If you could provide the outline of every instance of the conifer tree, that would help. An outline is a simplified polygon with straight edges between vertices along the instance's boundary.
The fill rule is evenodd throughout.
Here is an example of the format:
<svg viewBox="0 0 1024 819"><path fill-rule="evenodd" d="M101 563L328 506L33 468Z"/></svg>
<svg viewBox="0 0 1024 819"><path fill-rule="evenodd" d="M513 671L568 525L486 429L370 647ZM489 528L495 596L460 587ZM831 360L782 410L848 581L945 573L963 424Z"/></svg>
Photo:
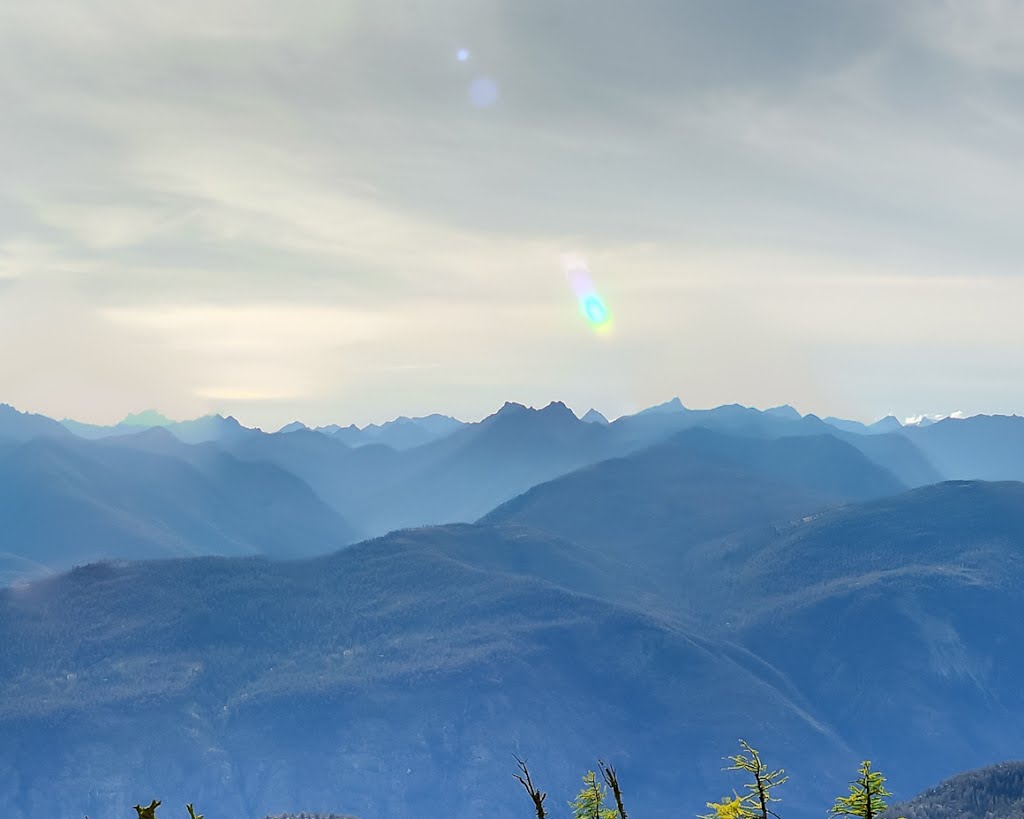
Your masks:
<svg viewBox="0 0 1024 819"><path fill-rule="evenodd" d="M163 804L159 801L153 799L148 807L143 807L139 805L133 807L137 811L138 819L156 819L156 808Z"/></svg>
<svg viewBox="0 0 1024 819"><path fill-rule="evenodd" d="M616 810L605 806L607 795L607 788L598 780L595 771L589 771L583 778L583 786L575 800L568 804L573 810L573 819L616 819Z"/></svg>
<svg viewBox="0 0 1024 819"><path fill-rule="evenodd" d="M734 792L733 798L723 797L722 802L706 802L707 807L712 809L712 813L702 815L699 819L754 819L755 815L750 805L751 795L740 796Z"/></svg>
<svg viewBox="0 0 1024 819"><path fill-rule="evenodd" d="M782 801L772 795L774 789L788 780L782 769L771 771L762 761L759 752L743 740L739 740L743 752L727 758L733 763L725 769L745 772L753 778L744 786L748 792L742 796L734 793L734 798L725 797L720 803L708 802L706 805L714 811L700 819L768 819L772 817L780 819L779 815L769 807L771 803Z"/></svg>
<svg viewBox="0 0 1024 819"><path fill-rule="evenodd" d="M839 817L856 817L860 819L875 819L888 807L884 799L892 794L884 788L885 779L881 771L872 771L870 761L866 760L861 763L856 780L850 784L850 794L845 797L838 797L834 805L830 810L830 816Z"/></svg>

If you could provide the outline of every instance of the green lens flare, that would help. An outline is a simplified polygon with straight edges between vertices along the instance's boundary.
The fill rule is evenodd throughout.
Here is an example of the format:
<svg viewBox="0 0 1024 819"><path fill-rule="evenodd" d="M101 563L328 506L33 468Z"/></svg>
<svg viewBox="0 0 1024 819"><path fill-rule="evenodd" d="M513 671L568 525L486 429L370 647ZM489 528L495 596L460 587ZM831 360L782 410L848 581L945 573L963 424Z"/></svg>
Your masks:
<svg viewBox="0 0 1024 819"><path fill-rule="evenodd" d="M596 326L602 325L608 321L609 315L607 308L600 298L596 295L591 294L585 299L583 305L583 310L589 322Z"/></svg>
<svg viewBox="0 0 1024 819"><path fill-rule="evenodd" d="M566 277L576 296L578 308L585 318L592 329L599 333L604 334L611 330L611 316L608 308L596 289L591 279L585 263L579 256L563 256Z"/></svg>

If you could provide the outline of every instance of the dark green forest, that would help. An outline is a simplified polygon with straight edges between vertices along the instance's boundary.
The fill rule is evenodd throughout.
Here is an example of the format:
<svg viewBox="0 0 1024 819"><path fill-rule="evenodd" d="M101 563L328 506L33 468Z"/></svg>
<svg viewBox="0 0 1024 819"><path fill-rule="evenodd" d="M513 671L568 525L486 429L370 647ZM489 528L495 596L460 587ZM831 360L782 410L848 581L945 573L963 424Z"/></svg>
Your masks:
<svg viewBox="0 0 1024 819"><path fill-rule="evenodd" d="M1008 762L964 773L954 777L904 803L893 805L892 812L909 819L1003 819L1024 819L1024 762Z"/></svg>

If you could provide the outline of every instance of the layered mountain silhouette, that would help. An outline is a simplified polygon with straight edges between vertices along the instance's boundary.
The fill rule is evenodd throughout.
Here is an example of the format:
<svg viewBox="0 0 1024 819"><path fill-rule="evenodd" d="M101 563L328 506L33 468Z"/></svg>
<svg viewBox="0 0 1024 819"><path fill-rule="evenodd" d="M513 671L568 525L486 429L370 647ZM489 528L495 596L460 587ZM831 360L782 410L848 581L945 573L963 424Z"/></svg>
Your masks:
<svg viewBox="0 0 1024 819"><path fill-rule="evenodd" d="M398 420L377 429L396 433L411 426L437 436L426 444L398 448L379 443L345 444L339 430L311 430L297 421L275 435L243 427L232 417L211 416L186 422L171 422L161 427L182 442L213 446L240 460L253 463L268 462L294 474L357 530L373 536L404 527L473 520L538 484L601 461L635 452L698 425L726 433L761 438L832 435L847 442L909 487L942 480L912 441L902 435L861 435L845 433L785 406L765 413L736 405L706 411L688 410L677 399L643 414L619 419L611 424L581 420L558 401L540 410L510 403L480 423L464 424L442 416ZM60 424L13 413L22 441L41 431L65 436ZM136 435L138 427L125 423L104 430L104 440L120 439L141 447L147 440ZM164 449L163 454L185 458L185 451ZM146 412L139 421L165 420Z"/></svg>
<svg viewBox="0 0 1024 819"><path fill-rule="evenodd" d="M381 444L400 450L422 445L446 436L463 426L463 422L448 416L437 414L412 418L403 416L382 424L370 424L361 428L355 425L343 427L334 424L317 430L331 435L348 446L355 447L371 444Z"/></svg>
<svg viewBox="0 0 1024 819"><path fill-rule="evenodd" d="M163 429L153 429L127 439L113 438L90 442L68 436L38 438L0 450L0 583L105 558L135 559L181 555L219 554L224 555L259 554L289 557L332 550L358 539L352 527L295 476L268 463L245 463L215 448L187 447Z"/></svg>
<svg viewBox="0 0 1024 819"><path fill-rule="evenodd" d="M906 427L904 433L944 475L957 479L1024 480L1024 418L1017 416L992 416L980 415L963 419L948 418L923 427Z"/></svg>
<svg viewBox="0 0 1024 819"><path fill-rule="evenodd" d="M340 430L293 424L272 435L220 416L168 424L150 413L86 440L66 424L0 406L0 587L0 649L0 804L13 819L46 813L112 815L152 794L218 815L266 816L313 807L368 816L511 817L524 813L514 788L495 801L493 782L509 778L512 753L527 756L549 792L569 795L597 754L612 757L632 792L631 813L656 818L695 813L730 789L719 760L744 736L793 774L785 812L794 819L820 815L865 757L877 762L901 797L955 772L1011 758L1024 740L1024 664L1016 649L1024 637L1024 484L943 478L1016 476L1019 418L998 417L856 428L780 406L764 412L737 405L694 411L677 400L609 423L556 402L539 409L511 403L479 423L401 418L347 444ZM363 534L383 536L349 546Z"/></svg>
<svg viewBox="0 0 1024 819"><path fill-rule="evenodd" d="M302 429L282 435L257 435L224 444L227 451L244 460L272 462L297 474L344 516L369 534L380 534L403 527L475 520L498 504L543 481L617 452L613 441L602 426L580 421L565 405L557 402L539 410L511 403L479 423L460 425L453 432L423 445L400 450L378 443L350 447L338 437Z"/></svg>
<svg viewBox="0 0 1024 819"><path fill-rule="evenodd" d="M428 444L399 451L383 445L333 446L304 429L281 436L251 436L225 445L239 458L271 461L298 474L343 515L368 533L378 534L402 527L451 522L469 522L535 485L597 462L636 451L698 425L726 433L762 438L831 435L846 442L910 487L943 479L912 442L900 435L863 436L838 432L812 416L795 421L738 406L711 411L663 410L647 415L626 417L608 425L580 420L563 404L557 401L540 410L510 403L479 423L461 425L456 431ZM335 444L341 443L336 433L330 437Z"/></svg>
<svg viewBox="0 0 1024 819"><path fill-rule="evenodd" d="M635 812L658 818L697 812L703 801L724 788L719 759L744 735L793 773L787 815L812 816L840 792L859 758L873 758L907 794L942 775L1010 756L1024 738L1021 658L1014 648L1024 636L1021 553L1024 543L1024 485L953 482L834 509L769 534L763 530L705 542L676 576L679 594L661 609L631 588L646 589L642 560L624 569L601 550L517 528L482 526L441 527L398 533L307 562L276 563L258 559L199 559L93 566L0 595L0 721L33 739L0 751L19 784L6 803L24 814L42 787L61 807L96 812L128 796L127 789L82 798L84 781L129 782L145 791L192 798L218 812L260 815L315 800L363 815L476 816L517 816L523 805L493 799L493 782L507 772L510 752L527 755L553 792L566 792L597 751L613 755L633 788ZM79 747L99 734L106 740L83 757ZM440 787L446 796L443 808L427 808ZM146 738L151 730L164 738L157 750ZM453 775L461 788L442 789Z"/></svg>
<svg viewBox="0 0 1024 819"><path fill-rule="evenodd" d="M598 546L626 562L668 560L674 553L717 536L799 518L840 503L897 493L907 487L848 443L827 435L771 439L741 438L698 428L679 433L668 441L624 457L605 461L537 486L486 515L484 522L515 523L549 531L580 543Z"/></svg>
<svg viewBox="0 0 1024 819"><path fill-rule="evenodd" d="M258 435L260 431L245 427L232 416L210 415L187 421L172 421L154 410L147 410L140 413L129 415L117 424L108 426L88 424L66 419L60 422L64 427L80 437L88 439L99 439L130 434L146 429L164 428L184 443L227 442Z"/></svg>
<svg viewBox="0 0 1024 819"><path fill-rule="evenodd" d="M41 415L21 412L6 404L0 404L0 447L14 443L27 441L37 437L55 438L70 437L69 433L60 423Z"/></svg>

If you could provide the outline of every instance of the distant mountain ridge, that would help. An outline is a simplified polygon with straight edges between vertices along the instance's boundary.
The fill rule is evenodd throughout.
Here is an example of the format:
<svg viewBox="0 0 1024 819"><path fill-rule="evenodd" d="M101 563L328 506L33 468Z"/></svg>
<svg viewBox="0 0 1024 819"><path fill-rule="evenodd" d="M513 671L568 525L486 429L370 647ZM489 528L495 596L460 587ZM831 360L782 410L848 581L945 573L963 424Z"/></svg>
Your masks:
<svg viewBox="0 0 1024 819"><path fill-rule="evenodd" d="M189 447L160 427L129 436L90 441L72 437L36 438L0 452L0 584L105 558L143 558L211 554L233 555L256 554L289 557L332 550L358 539L357 531L292 474L268 463L245 463L217 449Z"/></svg>
<svg viewBox="0 0 1024 819"><path fill-rule="evenodd" d="M0 445L5 441L12 442L23 442L38 437L66 437L71 434L59 423L43 415L20 412L10 405L0 403Z"/></svg>
<svg viewBox="0 0 1024 819"><path fill-rule="evenodd" d="M402 416L382 424L370 424L361 428L355 425L340 428L337 424L324 427L317 427L317 431L332 435L349 446L356 447L375 443L386 445L399 450L406 449L426 444L450 434L462 427L464 423L452 417L434 413L428 416L412 417Z"/></svg>
<svg viewBox="0 0 1024 819"><path fill-rule="evenodd" d="M442 416L398 420L377 427L312 430L296 421L274 435L242 426L234 417L213 416L161 426L182 441L197 445L211 444L244 461L268 461L296 475L357 529L371 536L407 526L471 521L535 485L585 466L642 449L689 428L704 426L723 433L765 438L828 434L842 438L911 487L939 480L945 477L931 467L912 441L901 435L859 435L841 431L786 406L767 412L735 405L708 410L688 410L677 398L646 413L623 417L612 423L582 421L560 401L538 410L510 402L480 422L467 424ZM140 428L122 425L102 430L105 441L135 434ZM145 442L129 437L138 446Z"/></svg>
<svg viewBox="0 0 1024 819"><path fill-rule="evenodd" d="M168 426L174 424L175 422L155 410L149 409L136 413L132 413L127 416L120 422L119 426L140 427L159 427Z"/></svg>
<svg viewBox="0 0 1024 819"><path fill-rule="evenodd" d="M1024 480L1024 418L1017 416L978 415L967 418L947 418L926 426L905 427L903 434L918 447L942 473L952 478L995 480Z"/></svg>
<svg viewBox="0 0 1024 819"><path fill-rule="evenodd" d="M769 439L735 437L695 427L644 450L594 464L537 486L498 507L481 520L487 523L514 523L554 533L576 542L608 548L620 560L642 552L646 561L670 549L682 549L716 536L800 517L836 504L897 493L907 488L889 472L873 463L852 446L828 435Z"/></svg>
<svg viewBox="0 0 1024 819"><path fill-rule="evenodd" d="M912 799L892 804L880 819L896 819L901 816L907 819L1024 819L1024 761L1002 763L955 775Z"/></svg>
<svg viewBox="0 0 1024 819"><path fill-rule="evenodd" d="M248 435L262 434L260 430L243 426L233 416L209 415L186 421L172 421L151 409L135 415L130 415L117 424L109 426L86 424L68 419L61 421L61 425L79 437L90 439L100 439L139 432L141 429L165 428L185 443L201 443L231 439Z"/></svg>
<svg viewBox="0 0 1024 819"><path fill-rule="evenodd" d="M495 779L508 779L511 752L530 756L553 793L569 793L596 753L613 754L635 795L637 816L674 819L724 792L720 759L742 735L795 773L786 815L809 819L841 789L857 760L870 757L907 793L934 781L934 771L965 769L1010 756L1024 743L1024 658L1024 483L942 480L946 469L1013 470L1021 419L985 417L886 430L845 431L791 407L688 409L677 401L608 424L580 419L561 401L537 409L510 401L478 423L424 422L440 437L404 448L377 441L350 446L334 434L297 424L270 434L221 415L149 428L124 427L98 440L83 440L52 420L0 407L0 584L46 570L75 569L0 590L0 801L12 819L39 815L45 797L57 815L112 815L141 791L224 815L261 816L301 806L327 806L367 816L516 819L524 805L492 799Z"/></svg>

